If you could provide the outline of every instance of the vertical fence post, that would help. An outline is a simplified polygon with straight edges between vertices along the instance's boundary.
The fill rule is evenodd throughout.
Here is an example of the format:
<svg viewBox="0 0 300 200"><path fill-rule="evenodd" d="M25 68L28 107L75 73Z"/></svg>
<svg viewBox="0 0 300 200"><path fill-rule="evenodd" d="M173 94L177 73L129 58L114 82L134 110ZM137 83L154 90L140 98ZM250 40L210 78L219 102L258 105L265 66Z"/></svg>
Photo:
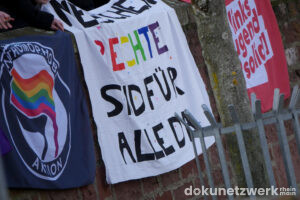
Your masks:
<svg viewBox="0 0 300 200"><path fill-rule="evenodd" d="M207 174L210 187L214 190L214 183L211 174L211 167L206 149L204 137L214 135L221 165L222 173L226 189L231 188L230 178L229 176L224 149L222 142L221 134L226 134L235 132L237 137L238 145L248 188L253 188L253 181L243 136L243 131L253 129L257 127L260 140L260 144L262 151L269 181L270 186L276 188L276 184L267 142L264 125L275 123L280 147L282 153L285 170L288 181L289 187L296 189L296 195L299 195L299 190L297 186L296 178L289 145L284 121L292 119L298 151L300 155L300 128L298 116L300 112L299 107L297 110L296 105L300 92L298 86L295 86L293 90L290 102L288 109L283 109L284 103L284 95L279 93L279 89L274 90L273 108L271 112L262 114L261 109L261 104L260 100L257 100L255 94L251 94L252 111L255 121L241 124L238 116L233 105L228 107L234 125L229 127L224 128L219 124L216 121L212 113L206 105L202 105L204 113L211 125L203 128L197 120L186 110L184 112L186 118L190 125L188 125L186 121L180 118L177 113L176 116L186 127L192 139L199 176L202 185L204 185L200 164L195 142L195 138L199 137L204 159ZM250 198L255 200L255 196L251 194ZM233 196L228 195L228 199L233 199ZM195 129L191 130L190 124ZM212 199L217 199L213 195Z"/></svg>
<svg viewBox="0 0 300 200"><path fill-rule="evenodd" d="M300 156L300 128L298 112L296 110L296 104L298 100L299 96L299 88L297 84L296 86L294 86L292 94L291 99L289 106L289 110L292 114L293 117L293 121L292 119L294 129L295 137L297 145L298 153Z"/></svg>
<svg viewBox="0 0 300 200"><path fill-rule="evenodd" d="M289 186L295 188L298 194L297 184L291 157L288 141L286 134L286 132L284 122L282 118L282 110L284 102L284 96L283 94L279 95L279 89L275 89L274 94L273 111L275 115L277 123L276 124L277 132L280 146L282 154L283 154L285 169L288 181Z"/></svg>
<svg viewBox="0 0 300 200"><path fill-rule="evenodd" d="M199 159L197 150L195 142L194 132L188 124L176 113L175 112L175 117L181 122L183 123L188 130L188 134L189 134L192 140L192 142L195 158L197 168L198 172L198 176L200 181L200 184L204 186L205 185L202 173ZM205 197L204 195L204 199L207 199L206 195Z"/></svg>
<svg viewBox="0 0 300 200"><path fill-rule="evenodd" d="M202 107L204 111L204 113L211 124L214 134L218 151L219 157L221 164L222 172L225 185L226 189L232 188L231 187L230 179L229 175L224 152L224 148L222 142L220 130L220 128L213 116L213 115L210 111L206 105L202 105ZM228 199L230 200L234 199L232 195L228 195Z"/></svg>
<svg viewBox="0 0 300 200"><path fill-rule="evenodd" d="M208 154L206 150L206 146L205 144L204 137L201 125L197 121L193 116L191 113L186 110L184 113L186 114L186 116L188 119L196 129L197 130L193 133L198 135L200 139L200 143L203 154L206 171L207 176L208 178L208 182L211 189L214 190L214 184L211 172L211 169L208 157ZM217 199L217 196L212 196L212 198L213 200Z"/></svg>
<svg viewBox="0 0 300 200"><path fill-rule="evenodd" d="M237 138L239 149L242 161L243 168L246 179L247 187L249 188L253 188L253 182L250 167L247 154L245 145L242 133L241 125L238 118L237 114L233 105L229 105L228 107L231 115L232 120L234 124L234 127ZM255 199L254 195L252 193L250 196L250 199Z"/></svg>
<svg viewBox="0 0 300 200"><path fill-rule="evenodd" d="M253 114L255 119L259 134L261 147L262 149L263 154L266 167L270 185L276 187L276 182L274 176L272 165L268 148L268 145L265 133L264 126L262 118L261 107L261 103L260 101L256 99L256 97L254 93L251 94L252 110Z"/></svg>

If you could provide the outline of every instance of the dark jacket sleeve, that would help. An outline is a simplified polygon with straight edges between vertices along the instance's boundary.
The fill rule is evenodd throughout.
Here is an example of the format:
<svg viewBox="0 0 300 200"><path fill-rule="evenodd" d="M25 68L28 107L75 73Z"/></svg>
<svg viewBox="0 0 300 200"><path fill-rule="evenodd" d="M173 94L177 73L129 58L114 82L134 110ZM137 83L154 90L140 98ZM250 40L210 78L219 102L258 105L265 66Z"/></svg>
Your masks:
<svg viewBox="0 0 300 200"><path fill-rule="evenodd" d="M42 11L33 4L31 0L12 0L15 2L16 10L18 16L23 18L29 25L39 28L48 29L50 28L54 17L52 14Z"/></svg>

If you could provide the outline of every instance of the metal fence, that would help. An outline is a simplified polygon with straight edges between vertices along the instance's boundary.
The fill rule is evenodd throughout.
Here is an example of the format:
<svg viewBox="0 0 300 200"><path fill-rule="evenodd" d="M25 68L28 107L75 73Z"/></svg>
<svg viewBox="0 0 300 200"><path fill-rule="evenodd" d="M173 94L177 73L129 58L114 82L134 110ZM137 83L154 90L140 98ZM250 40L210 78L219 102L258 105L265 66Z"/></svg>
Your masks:
<svg viewBox="0 0 300 200"><path fill-rule="evenodd" d="M284 122L288 120L292 120L296 142L297 142L298 155L300 156L300 129L299 118L300 108L296 107L300 93L298 86L294 86L290 102L287 108L284 108L284 95L279 93L277 88L274 92L273 110L266 113L262 113L260 100L256 99L254 94L251 95L252 109L252 113L254 117L254 122L241 123L233 105L228 106L232 119L233 125L229 127L224 127L219 123L217 123L213 115L206 105L202 105L205 115L210 123L210 126L202 128L200 124L186 109L185 114L189 122L193 125L194 129L193 129L177 114L174 115L185 125L192 137L193 144L198 172L201 185L204 185L203 177L200 166L200 163L196 148L196 143L195 138L199 138L202 150L209 187L213 189L215 188L211 170L211 165L205 145L204 138L211 136L215 137L216 144L222 169L222 173L226 189L231 188L231 183L222 142L221 135L235 133L236 135L244 172L247 185L248 188L253 188L253 182L243 137L243 131L253 129L257 129L259 134L261 148L263 153L266 169L270 185L276 187L276 183L268 149L268 145L264 129L264 125L275 124L281 151L283 155L283 159L289 187L296 188L296 192L299 196L299 190L297 187L296 178L285 128ZM0 155L0 199L4 200L8 198L3 171L2 161ZM233 199L233 196L228 196L228 199ZM255 196L250 196L250 199L255 199ZM213 199L217 199L217 196L212 196ZM208 197L204 196L205 200Z"/></svg>
<svg viewBox="0 0 300 200"><path fill-rule="evenodd" d="M300 108L297 109L296 107L300 93L298 86L294 86L288 107L284 109L284 95L279 93L279 89L275 89L274 94L273 108L270 112L264 113L261 112L261 102L256 98L255 94L251 94L252 109L252 113L254 117L254 121L245 123L240 122L234 106L230 104L228 107L231 117L233 125L229 127L224 127L219 123L216 120L211 112L206 105L202 105L203 110L206 117L210 123L210 126L202 128L200 124L186 109L185 114L189 122L192 124L193 128L176 113L175 115L186 127L189 131L193 139L193 144L200 183L202 185L204 185L203 177L200 166L200 163L196 148L196 144L199 140L194 139L199 137L202 150L208 182L210 188L214 191L215 187L211 171L211 165L205 145L204 138L210 136L214 135L221 165L223 178L226 189L231 188L231 183L224 152L224 148L222 142L221 135L235 133L236 135L247 186L249 188L253 188L253 181L250 169L249 161L247 155L243 137L243 131L253 129L257 129L259 134L260 144L262 150L268 178L270 185L276 188L276 183L269 153L267 141L264 126L271 124L275 124L280 147L283 157L284 165L289 187L297 189L296 190L297 195L299 195L299 190L297 187L296 178L286 133L284 122L288 120L292 120L293 127L298 150L298 156L300 156L300 131L299 118ZM227 195L228 199L234 199L234 196ZM254 195L250 195L250 199L256 199ZM212 196L213 199L217 199L217 196ZM208 198L204 196L205 199Z"/></svg>

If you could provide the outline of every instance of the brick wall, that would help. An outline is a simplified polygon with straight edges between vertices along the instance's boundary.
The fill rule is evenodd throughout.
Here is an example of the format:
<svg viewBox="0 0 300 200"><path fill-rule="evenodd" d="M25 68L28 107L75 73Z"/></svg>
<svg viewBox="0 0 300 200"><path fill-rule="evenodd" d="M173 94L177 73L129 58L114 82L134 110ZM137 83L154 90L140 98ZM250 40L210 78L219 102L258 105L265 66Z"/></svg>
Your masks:
<svg viewBox="0 0 300 200"><path fill-rule="evenodd" d="M278 23L281 33L285 51L288 67L291 88L295 85L300 85L300 0L271 0L273 7ZM285 172L282 155L281 154L275 127L273 126L268 126L266 130L267 137L269 145L269 149L271 156L276 181L278 186L281 187L287 186L287 180L285 174ZM299 186L300 183L300 162L299 155L297 151L296 142L293 132L292 123L288 121L285 125L286 125L288 139L294 167L295 171L296 179Z"/></svg>
<svg viewBox="0 0 300 200"><path fill-rule="evenodd" d="M173 171L159 176L126 182L113 185L107 185L105 181L105 170L103 162L100 155L100 149L97 143L95 142L97 161L96 178L94 184L79 188L61 191L24 190L10 190L10 195L12 199L21 200L99 200L115 200L152 199L161 200L176 199L174 200L188 199L184 194L184 189L189 186L200 187L199 181L197 177L197 169L194 160L188 163L179 169ZM289 72L291 85L300 84L300 0L272 0L273 5L282 35L289 68ZM169 0L167 2L176 9L188 41L192 53L199 68L199 70L206 85L215 117L218 119L218 115L209 82L204 61L201 54L201 47L198 39L196 27L192 14L192 10L185 4ZM287 181L284 175L285 173L277 137L274 126L269 126L266 130L274 170L278 186L287 186ZM214 183L216 187L224 187L220 165L217 151L214 145L209 150L209 155L211 163L215 163L212 167ZM300 164L299 155L297 155L296 145L294 137L292 133L291 123L287 123L288 131L288 137L297 178L297 182L300 183ZM231 165L227 156L228 163L233 185L235 184L234 175ZM202 167L202 171L205 171L203 157L199 156ZM96 135L94 124L94 137L97 142ZM191 196L190 199L198 199L200 198ZM204 174L205 183L207 183L206 175Z"/></svg>

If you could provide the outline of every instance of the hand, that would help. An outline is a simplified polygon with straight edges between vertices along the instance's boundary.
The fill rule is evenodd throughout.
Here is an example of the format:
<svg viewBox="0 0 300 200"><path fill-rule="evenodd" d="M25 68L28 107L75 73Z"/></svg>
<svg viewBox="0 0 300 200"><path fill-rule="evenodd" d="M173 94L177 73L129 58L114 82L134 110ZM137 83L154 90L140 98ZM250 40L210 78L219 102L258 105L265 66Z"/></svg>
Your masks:
<svg viewBox="0 0 300 200"><path fill-rule="evenodd" d="M36 0L34 1L38 4L45 4L49 2L49 0Z"/></svg>
<svg viewBox="0 0 300 200"><path fill-rule="evenodd" d="M55 18L54 18L51 25L51 29L57 31L55 30L59 30L64 31L64 29L63 25L61 21Z"/></svg>
<svg viewBox="0 0 300 200"><path fill-rule="evenodd" d="M0 29L7 29L12 28L12 26L9 22L14 20L14 18L11 18L10 15L7 14L7 13L0 11Z"/></svg>

